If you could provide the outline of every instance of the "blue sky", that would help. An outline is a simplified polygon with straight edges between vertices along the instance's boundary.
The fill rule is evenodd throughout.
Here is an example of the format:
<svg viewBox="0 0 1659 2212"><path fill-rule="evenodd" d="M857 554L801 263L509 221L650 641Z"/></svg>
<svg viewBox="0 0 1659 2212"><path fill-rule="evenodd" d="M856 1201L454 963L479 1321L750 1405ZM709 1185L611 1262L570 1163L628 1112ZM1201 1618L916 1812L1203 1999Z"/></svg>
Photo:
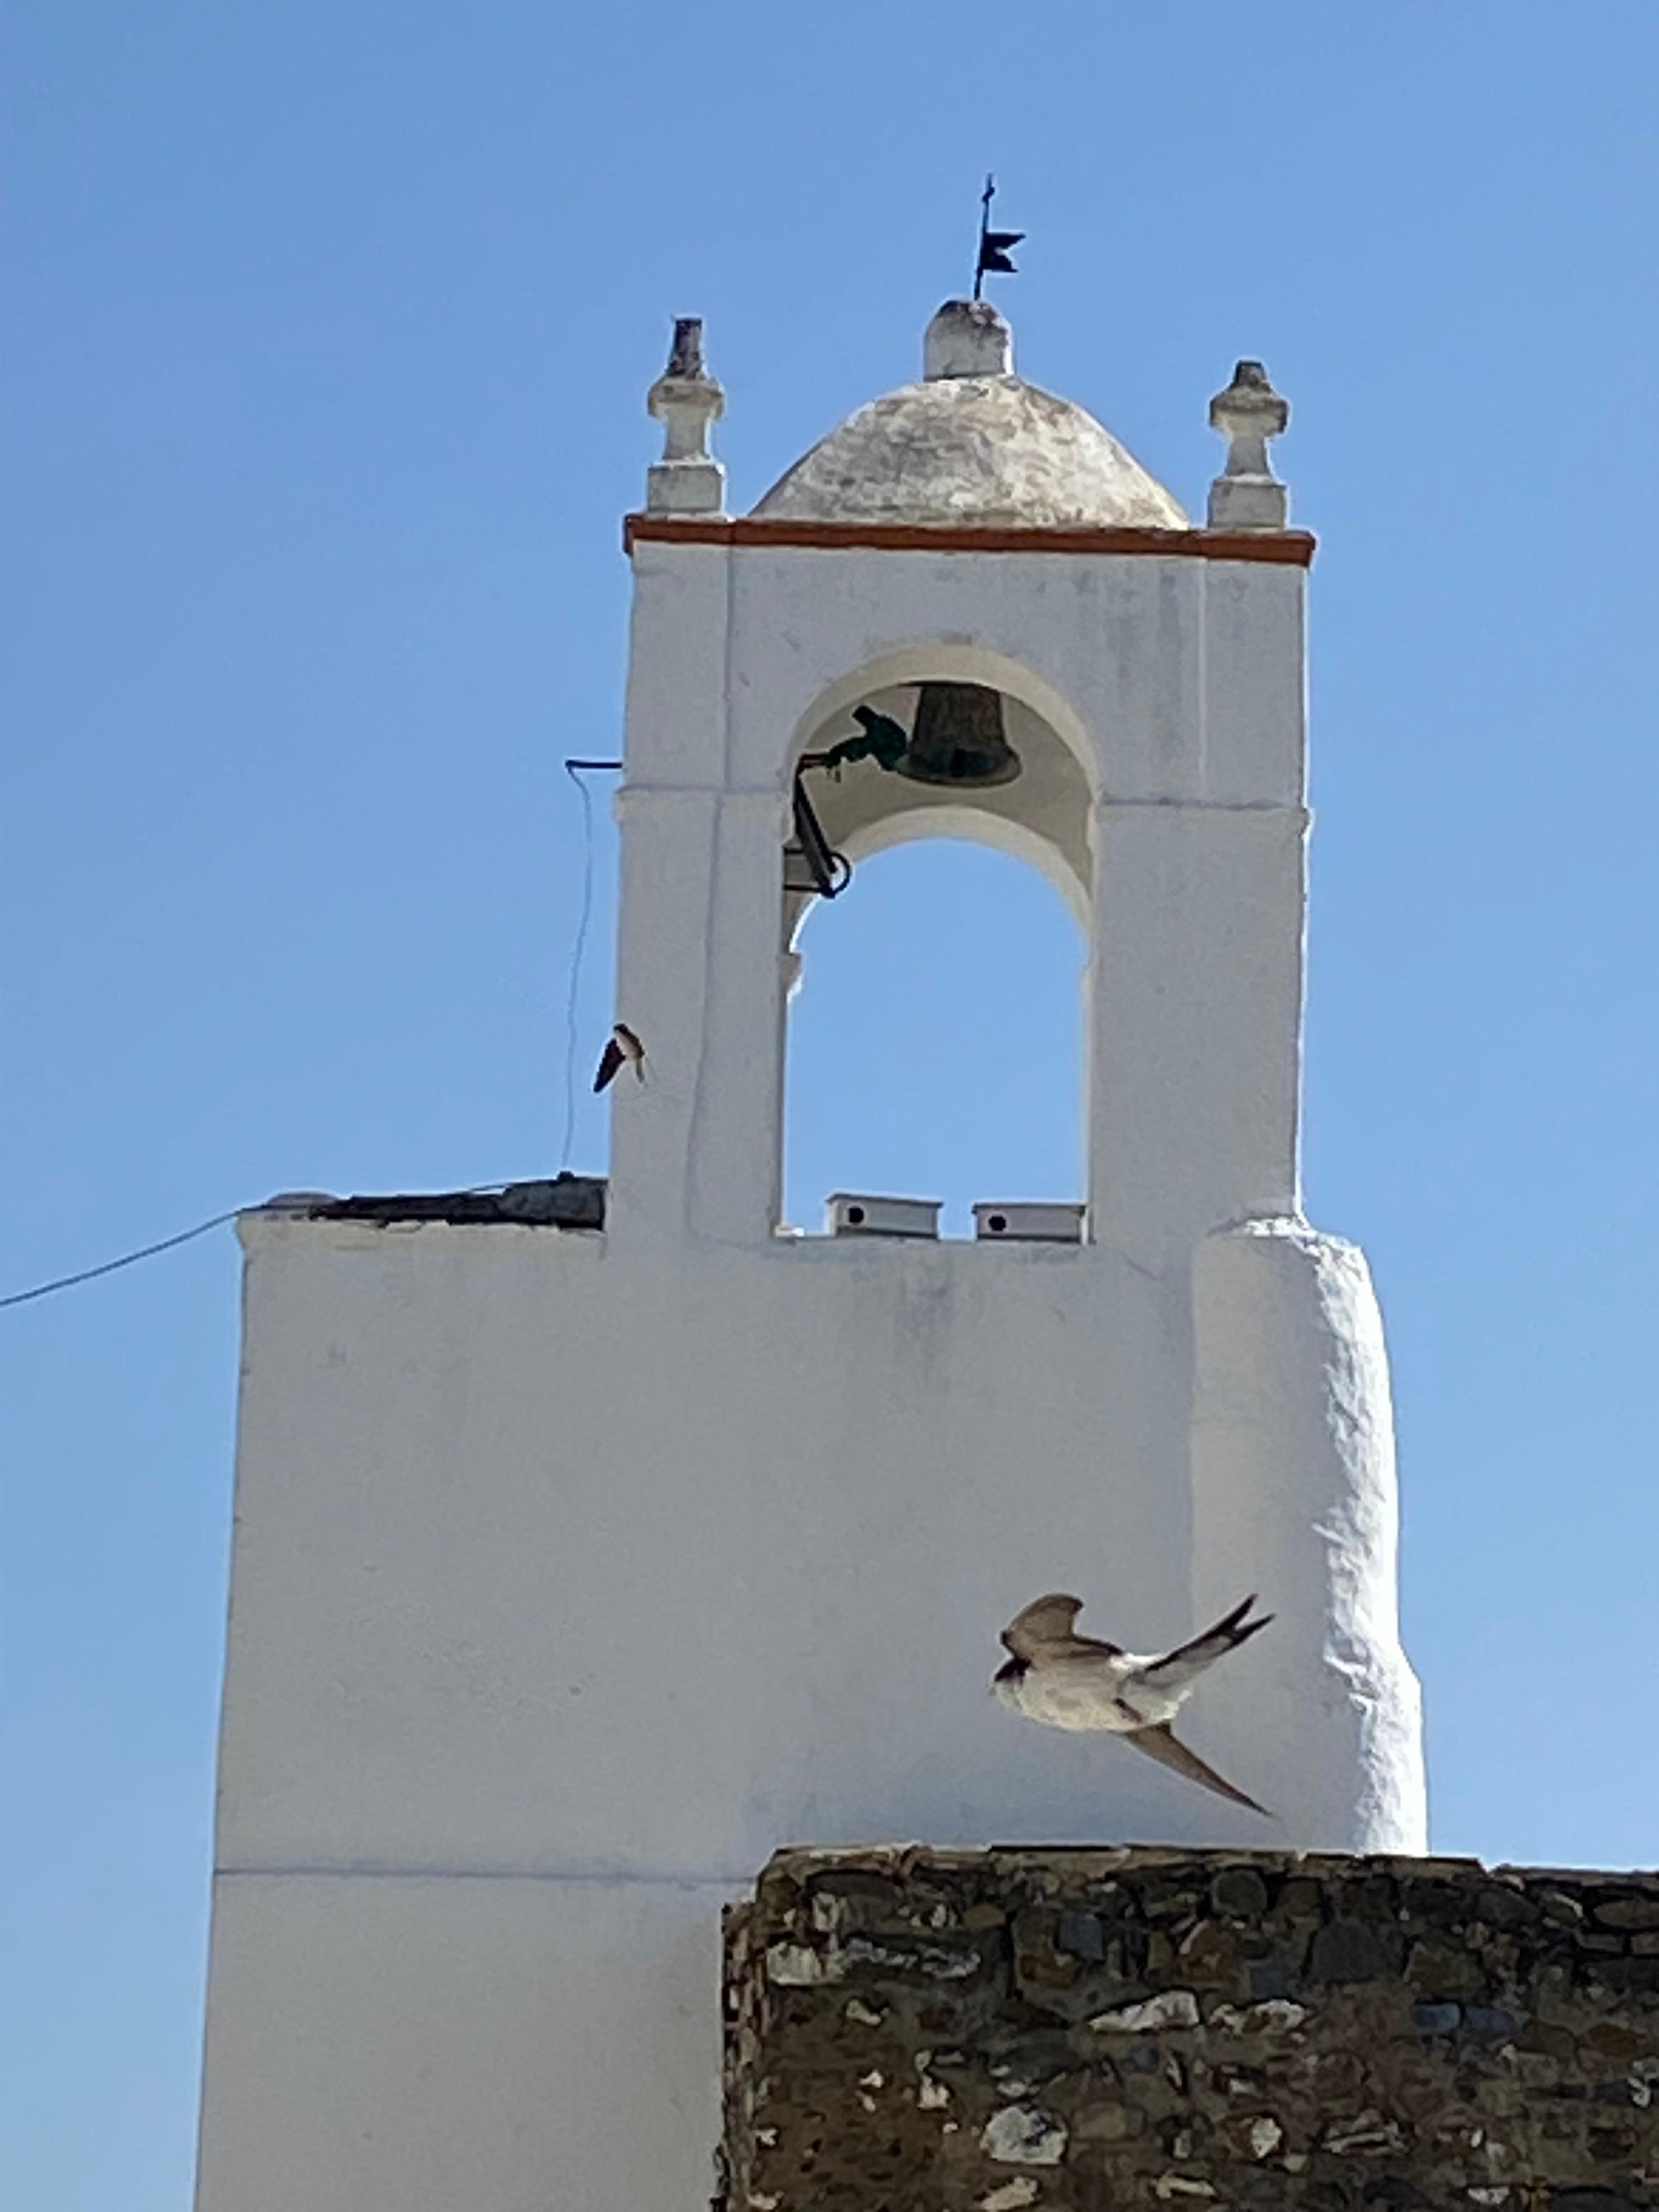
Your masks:
<svg viewBox="0 0 1659 2212"><path fill-rule="evenodd" d="M1023 272L1000 286L1027 374L1088 404L1191 507L1218 464L1204 409L1240 354L1262 356L1295 410L1279 462L1322 547L1313 574L1314 853L1306 1170L1310 1213L1368 1246L1391 1326L1402 1447L1407 1633L1426 1689L1437 1847L1532 1862L1653 1863L1659 1824L1652 1591L1659 1506L1650 1413L1656 1304L1654 944L1655 82L1659 17L1645 2L1231 5L736 4L159 4L14 0L7 37L6 793L3 1289L91 1262L276 1188L452 1187L556 1167L562 1114L564 981L580 886L580 812L560 760L617 747L629 584L618 532L654 443L641 407L676 313L702 313L729 404L720 441L741 505L853 404L912 375L926 317L964 277L983 170L996 167ZM224 1231L137 1270L0 1316L6 1384L7 1742L8 2177L15 2201L67 2212L176 2212L190 2190L237 1351L236 1249ZM973 1197L1075 1187L1075 942L1051 894L994 855L931 846L884 857L810 927L790 1115L796 1218L843 1182ZM600 804L596 927L580 1007L584 1059L608 1023L614 848ZM577 1164L603 1165L603 1121L583 1103ZM892 1061L919 1006L937 1047Z"/></svg>

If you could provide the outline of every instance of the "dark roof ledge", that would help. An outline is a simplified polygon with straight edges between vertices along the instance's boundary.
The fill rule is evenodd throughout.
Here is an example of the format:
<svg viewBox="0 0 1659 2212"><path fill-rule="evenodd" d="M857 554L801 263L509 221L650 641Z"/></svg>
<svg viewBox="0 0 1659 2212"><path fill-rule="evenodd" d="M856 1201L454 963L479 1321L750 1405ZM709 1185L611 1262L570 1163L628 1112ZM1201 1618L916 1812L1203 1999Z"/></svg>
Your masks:
<svg viewBox="0 0 1659 2212"><path fill-rule="evenodd" d="M509 1224L597 1231L605 1228L607 1183L604 1177L578 1176L566 1171L551 1179L514 1182L494 1188L454 1192L339 1197L310 1192L280 1194L262 1210L314 1220L353 1221L382 1224L432 1222L460 1224Z"/></svg>

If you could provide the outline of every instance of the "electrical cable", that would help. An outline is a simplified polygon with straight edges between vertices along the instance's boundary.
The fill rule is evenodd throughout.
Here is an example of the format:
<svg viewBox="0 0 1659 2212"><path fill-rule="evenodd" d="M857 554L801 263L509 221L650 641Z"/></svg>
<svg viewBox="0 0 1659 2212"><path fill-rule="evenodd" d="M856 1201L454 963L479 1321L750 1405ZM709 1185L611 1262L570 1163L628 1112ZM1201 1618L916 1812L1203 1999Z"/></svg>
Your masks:
<svg viewBox="0 0 1659 2212"><path fill-rule="evenodd" d="M191 1228L115 1259L15 1293L0 1297L0 1309L19 1305L76 1285L117 1271L186 1243L234 1219L241 1209L237 1208L215 1216Z"/></svg>
<svg viewBox="0 0 1659 2212"><path fill-rule="evenodd" d="M566 1109L561 1167L568 1170L574 1142L576 1102L575 1073L578 1043L578 1002L580 977L591 921L594 883L594 827L591 793L580 777L585 770L619 770L621 761L571 758L563 763L583 800L584 854L581 901L568 977L566 1016L567 1046L565 1079ZM100 1264L1 1297L0 1310L20 1305L90 1281L184 1244L234 1220L243 1208L232 1208L180 1232ZM471 1186L464 1194L471 1195L505 1187L499 1182Z"/></svg>
<svg viewBox="0 0 1659 2212"><path fill-rule="evenodd" d="M174 1248L234 1220L246 1209L239 1207L218 1214L185 1231L96 1266L47 1282L19 1292L0 1297L0 1309L19 1305L101 1277ZM497 1181L464 1188L457 1196L478 1195L510 1188L510 1181Z"/></svg>
<svg viewBox="0 0 1659 2212"><path fill-rule="evenodd" d="M580 982L592 914L594 872L594 827L591 793L581 775L586 770L613 770L621 767L621 762L572 757L565 759L565 769L581 796L583 812L584 854L581 899L568 981L566 1015L565 1117L560 1155L561 1170L571 1168L576 1114L576 1074Z"/></svg>

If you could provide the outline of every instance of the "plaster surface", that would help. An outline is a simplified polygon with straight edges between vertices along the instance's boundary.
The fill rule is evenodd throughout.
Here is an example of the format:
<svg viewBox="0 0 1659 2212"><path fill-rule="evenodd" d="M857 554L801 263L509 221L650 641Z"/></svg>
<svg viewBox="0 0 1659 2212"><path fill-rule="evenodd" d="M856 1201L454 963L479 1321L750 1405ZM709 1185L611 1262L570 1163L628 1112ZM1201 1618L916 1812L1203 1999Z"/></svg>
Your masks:
<svg viewBox="0 0 1659 2212"><path fill-rule="evenodd" d="M864 406L812 448L756 505L757 515L790 519L1065 526L1097 524L1180 529L1188 523L1182 508L1101 423L1080 406L1012 375L954 377L908 385Z"/></svg>
<svg viewBox="0 0 1659 2212"><path fill-rule="evenodd" d="M1280 1434L1248 1378L1339 1357L1301 1291L1282 1297L1241 1337L1229 1302L1103 1249L776 1240L751 1251L687 1247L676 1261L597 1235L501 1224L384 1226L247 1216L247 1328L200 2194L201 2212L398 2212L473 2201L665 2211L700 2201L714 2136L716 1910L783 1839L848 1844L892 1832L948 1843L1121 1838L1378 1848L1417 1841L1417 1806L1357 1754L1351 1709L1320 1692L1332 1601L1304 1521L1343 1469L1317 1454L1293 1510L1274 1504L1235 1559L1189 1455L1195 1367L1242 1486L1271 1480ZM1276 1823L1212 1800L1120 1745L1029 1729L988 1696L997 1626L1038 1588L1080 1585L1098 1626L1132 1644L1156 1644L1194 1619L1192 1590L1224 1563L1259 1580L1280 1618L1237 1662L1238 1698L1199 1692L1185 1732L1249 1787L1272 1775ZM1388 1587L1371 1639L1396 1656ZM1376 1472L1372 1506L1390 1510L1392 1468Z"/></svg>
<svg viewBox="0 0 1659 2212"><path fill-rule="evenodd" d="M647 1252L556 1231L441 1226L383 1229L253 1216L246 1221L248 1340L220 1819L221 1863L744 1877L784 1836L846 1841L896 1830L963 1841L1002 1835L1239 1835L1238 1820L1147 1763L1020 1728L988 1694L999 1627L1034 1590L1080 1572L1113 1632L1156 1639L1188 1620L1187 1294L1102 1249L776 1238L757 1251Z"/></svg>
<svg viewBox="0 0 1659 2212"><path fill-rule="evenodd" d="M447 2212L458 2202L679 2212L702 2195L714 2136L715 1908L784 1842L1121 1840L1413 1851L1424 1839L1420 1737L1395 1620L1392 1432L1380 1324L1358 1255L1299 1221L1297 1159L1304 878L1302 569L1231 556L806 547L642 538L637 544L623 787L617 1013L645 1040L650 1080L617 1085L605 1229L247 1215L245 1348L203 2144L201 2212ZM1088 1238L1078 1246L833 1241L779 1233L786 1001L794 964L782 859L799 755L851 731L850 708L945 678L995 688L1031 773L994 793L927 794L867 762L848 769L831 814L852 848L943 830L1003 843L1052 875L1086 928ZM1039 1590L1069 1586L1099 1632L1144 1650L1176 1639L1255 1588L1276 1623L1196 1693L1182 1726L1197 1749L1275 1809L1271 1829L1117 1745L1028 1727L989 1696L998 1627Z"/></svg>
<svg viewBox="0 0 1659 2212"><path fill-rule="evenodd" d="M719 1888L686 1885L323 1875L221 1875L216 1882L204 2106L198 2197L200 2212L450 2212L465 2206L507 2212L605 2212L646 2207L694 2212L710 2194L710 2148L717 2132Z"/></svg>
<svg viewBox="0 0 1659 2212"><path fill-rule="evenodd" d="M787 961L781 863L794 761L854 727L851 706L932 678L981 683L1004 694L1012 723L1039 726L1057 763L992 793L947 793L949 819L871 763L849 769L831 807L845 810L852 851L945 828L1015 848L1050 876L1091 929L1088 1189L1095 1239L1158 1268L1189 1256L1194 1239L1221 1221L1295 1211L1304 872L1302 572L1270 564L1110 554L918 553L643 542L637 549L623 824L618 1009L647 1041L660 1079L612 1128L616 1238L762 1243L778 1224Z"/></svg>

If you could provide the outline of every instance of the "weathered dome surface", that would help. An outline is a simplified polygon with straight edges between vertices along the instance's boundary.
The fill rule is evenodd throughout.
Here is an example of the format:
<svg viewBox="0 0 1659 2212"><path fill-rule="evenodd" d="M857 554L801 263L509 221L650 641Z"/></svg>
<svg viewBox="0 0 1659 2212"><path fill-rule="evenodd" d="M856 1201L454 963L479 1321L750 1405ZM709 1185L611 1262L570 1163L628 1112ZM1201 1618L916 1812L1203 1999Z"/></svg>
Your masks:
<svg viewBox="0 0 1659 2212"><path fill-rule="evenodd" d="M901 388L860 409L798 461L752 509L757 517L806 521L983 526L1014 528L1104 526L1182 529L1190 526L1182 507L1087 410L1011 374L971 375L947 373Z"/></svg>

